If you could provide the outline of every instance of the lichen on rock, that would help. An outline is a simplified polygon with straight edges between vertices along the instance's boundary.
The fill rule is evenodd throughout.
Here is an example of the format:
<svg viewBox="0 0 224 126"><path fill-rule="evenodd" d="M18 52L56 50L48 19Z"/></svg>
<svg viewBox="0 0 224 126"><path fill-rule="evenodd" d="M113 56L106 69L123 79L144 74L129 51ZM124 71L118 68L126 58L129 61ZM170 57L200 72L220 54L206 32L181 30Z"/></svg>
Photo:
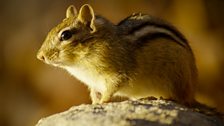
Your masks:
<svg viewBox="0 0 224 126"><path fill-rule="evenodd" d="M181 125L182 126L223 126L224 123L221 117L215 116L211 116L200 113L184 106L171 101L164 100L160 99L156 100L144 99L133 101L129 100L121 102L106 103L101 105L97 104L98 105L85 105L75 106L64 112L60 113L41 119L36 126L164 126L168 125L177 126Z"/></svg>

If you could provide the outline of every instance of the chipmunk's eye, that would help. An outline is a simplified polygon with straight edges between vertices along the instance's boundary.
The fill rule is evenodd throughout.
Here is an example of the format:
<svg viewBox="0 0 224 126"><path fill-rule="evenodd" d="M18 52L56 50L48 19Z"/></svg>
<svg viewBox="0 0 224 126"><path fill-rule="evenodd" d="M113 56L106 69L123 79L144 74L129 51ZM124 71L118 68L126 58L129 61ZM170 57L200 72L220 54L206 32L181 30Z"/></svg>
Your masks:
<svg viewBox="0 0 224 126"><path fill-rule="evenodd" d="M63 31L61 34L60 39L62 41L67 40L71 38L73 34L72 33L70 30L65 30L67 31Z"/></svg>

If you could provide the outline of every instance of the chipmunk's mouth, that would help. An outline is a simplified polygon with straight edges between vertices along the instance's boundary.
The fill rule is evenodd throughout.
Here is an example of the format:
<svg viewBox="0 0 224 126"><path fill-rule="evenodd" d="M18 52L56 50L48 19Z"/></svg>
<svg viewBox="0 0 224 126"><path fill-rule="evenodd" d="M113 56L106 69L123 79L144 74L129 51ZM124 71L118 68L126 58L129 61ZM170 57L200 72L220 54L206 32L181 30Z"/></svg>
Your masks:
<svg viewBox="0 0 224 126"><path fill-rule="evenodd" d="M61 63L62 65L62 63L54 58L50 57L52 58L49 58L45 55L42 53L38 53L37 58L47 64L55 66L60 66Z"/></svg>
<svg viewBox="0 0 224 126"><path fill-rule="evenodd" d="M44 62L44 63L58 67L63 65L62 62L53 60L46 60L42 62Z"/></svg>

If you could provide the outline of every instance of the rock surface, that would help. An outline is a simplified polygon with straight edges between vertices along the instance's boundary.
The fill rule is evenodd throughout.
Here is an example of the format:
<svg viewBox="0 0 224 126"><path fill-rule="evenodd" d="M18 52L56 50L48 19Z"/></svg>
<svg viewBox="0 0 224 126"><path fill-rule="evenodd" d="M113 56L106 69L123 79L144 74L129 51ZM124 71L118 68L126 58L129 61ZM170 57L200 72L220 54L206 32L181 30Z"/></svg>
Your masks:
<svg viewBox="0 0 224 126"><path fill-rule="evenodd" d="M75 106L64 112L60 113L41 119L36 126L167 126L165 125L179 126L224 126L223 118L216 116L211 116L200 113L171 101L161 100L157 100L141 99L143 100L131 101L125 101L121 102L107 103L100 105L85 105Z"/></svg>

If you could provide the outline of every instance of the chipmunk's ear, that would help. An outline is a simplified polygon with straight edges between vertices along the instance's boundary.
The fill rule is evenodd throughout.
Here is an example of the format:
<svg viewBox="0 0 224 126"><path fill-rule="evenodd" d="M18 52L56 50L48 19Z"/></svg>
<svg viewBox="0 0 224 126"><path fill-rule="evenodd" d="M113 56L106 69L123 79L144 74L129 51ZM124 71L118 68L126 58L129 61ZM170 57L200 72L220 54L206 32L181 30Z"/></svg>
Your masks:
<svg viewBox="0 0 224 126"><path fill-rule="evenodd" d="M72 5L71 5L67 8L66 13L66 18L73 17L77 15L77 9Z"/></svg>
<svg viewBox="0 0 224 126"><path fill-rule="evenodd" d="M80 8L78 16L78 20L81 20L79 21L88 27L93 31L91 32L95 32L96 30L94 22L95 18L95 15L93 10L91 6L87 4L84 5Z"/></svg>

